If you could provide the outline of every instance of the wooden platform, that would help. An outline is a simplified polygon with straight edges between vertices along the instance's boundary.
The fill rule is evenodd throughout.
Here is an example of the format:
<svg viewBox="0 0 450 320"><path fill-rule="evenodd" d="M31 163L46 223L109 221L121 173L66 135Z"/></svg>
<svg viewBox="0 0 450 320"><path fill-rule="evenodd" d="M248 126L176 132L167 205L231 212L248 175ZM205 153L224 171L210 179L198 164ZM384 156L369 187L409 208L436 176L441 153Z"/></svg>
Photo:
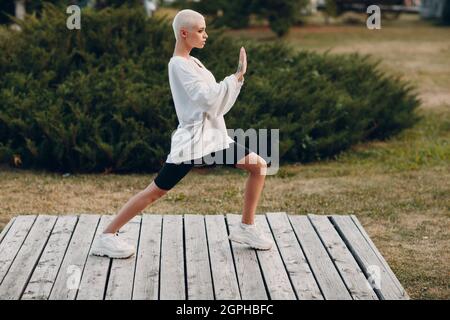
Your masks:
<svg viewBox="0 0 450 320"><path fill-rule="evenodd" d="M136 217L121 230L121 236L138 247L138 254L128 259L120 260L88 255L94 235L102 231L113 217L107 215L83 214L76 216L61 216L39 215L17 216L6 226L0 235L0 299L169 299L173 300L196 299L279 299L409 299L407 294L355 216L289 215L279 212L256 216L257 223L264 232L275 240L276 246L268 251L256 251L246 246L229 241L226 236L240 221L240 216L235 214L219 215L160 215L146 214Z"/></svg>

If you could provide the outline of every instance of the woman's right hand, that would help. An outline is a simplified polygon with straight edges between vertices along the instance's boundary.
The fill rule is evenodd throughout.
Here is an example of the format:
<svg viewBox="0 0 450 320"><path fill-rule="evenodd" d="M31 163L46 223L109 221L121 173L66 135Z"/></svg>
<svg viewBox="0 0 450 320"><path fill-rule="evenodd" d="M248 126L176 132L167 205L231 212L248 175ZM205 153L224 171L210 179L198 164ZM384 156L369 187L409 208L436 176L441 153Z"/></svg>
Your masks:
<svg viewBox="0 0 450 320"><path fill-rule="evenodd" d="M247 68L247 58L246 53L244 47L241 47L240 52L239 62L237 70L235 74L239 81L242 81L243 77L246 72Z"/></svg>

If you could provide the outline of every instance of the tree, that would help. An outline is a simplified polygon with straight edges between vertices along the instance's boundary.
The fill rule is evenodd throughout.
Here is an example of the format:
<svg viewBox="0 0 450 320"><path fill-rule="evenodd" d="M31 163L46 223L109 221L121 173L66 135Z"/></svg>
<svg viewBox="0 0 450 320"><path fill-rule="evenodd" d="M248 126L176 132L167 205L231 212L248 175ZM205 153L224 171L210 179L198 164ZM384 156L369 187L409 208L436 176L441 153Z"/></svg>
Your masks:
<svg viewBox="0 0 450 320"><path fill-rule="evenodd" d="M10 20L7 15L14 15L15 13L15 5L14 1L0 1L0 24L4 24L6 23Z"/></svg>
<svg viewBox="0 0 450 320"><path fill-rule="evenodd" d="M117 8L124 6L131 8L132 7L143 7L148 17L152 17L153 13L157 8L157 0L87 0L88 5L96 9L103 9L108 7Z"/></svg>
<svg viewBox="0 0 450 320"><path fill-rule="evenodd" d="M88 6L100 10L108 7L117 8L122 6L133 7L140 7L145 10L147 16L151 16L156 9L158 4L158 0L69 0L71 1L63 0L6 0L2 0L0 3L0 24L11 23L11 19L7 16L14 16L21 20L25 19L26 14L35 14L39 17L43 7L43 3L50 3L60 7L64 6L66 7L70 5L75 4L81 7L85 7ZM18 28L17 24L14 28Z"/></svg>
<svg viewBox="0 0 450 320"><path fill-rule="evenodd" d="M308 0L257 0L254 7L257 9L257 13L268 20L270 25L270 28L280 37L286 34L289 30L292 25L296 22L298 17L301 13L302 8L306 7Z"/></svg>
<svg viewBox="0 0 450 320"><path fill-rule="evenodd" d="M24 20L27 14L35 14L39 17L41 12L43 8L43 3L46 2L59 6L64 5L77 4L83 1L75 1L53 0L15 0L4 0L0 2L0 24L4 24L12 22L9 16L16 17L17 19Z"/></svg>
<svg viewBox="0 0 450 320"><path fill-rule="evenodd" d="M253 14L265 18L269 21L271 29L279 36L282 36L289 31L290 27L296 23L300 14L302 8L306 7L308 0L203 0L196 2L181 0L177 0L176 5L181 8L190 8L211 16L213 20L211 24L215 26L226 26L232 28L244 28L249 25L250 15Z"/></svg>

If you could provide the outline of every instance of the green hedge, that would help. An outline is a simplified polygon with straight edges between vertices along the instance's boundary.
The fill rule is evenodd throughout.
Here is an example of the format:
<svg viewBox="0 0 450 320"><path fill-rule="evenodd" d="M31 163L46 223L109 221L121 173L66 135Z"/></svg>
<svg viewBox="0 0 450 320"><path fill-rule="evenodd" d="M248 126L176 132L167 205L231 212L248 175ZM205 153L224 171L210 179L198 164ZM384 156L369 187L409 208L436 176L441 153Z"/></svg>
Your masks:
<svg viewBox="0 0 450 320"><path fill-rule="evenodd" d="M169 152L171 133L178 124L168 83L167 64L173 53L174 37L170 22L164 18L147 18L139 11L128 9L107 9L96 12L87 9L82 12L81 31L69 30L65 27L67 15L62 11L48 5L39 20L30 17L22 23L23 32L0 32L0 161L15 165L12 160L20 157L22 168L41 168L63 172L153 172L158 170ZM368 139L386 138L411 125L417 120L414 110L419 103L408 84L380 72L375 63L369 62L367 56L319 54L305 51L296 54L292 48L279 44L270 45L238 41L226 37L219 31L210 30L208 45L204 50L194 49L191 54L202 60L215 75L218 81L235 70L240 46L246 46L248 57L248 69L245 83L237 102L226 118L228 128L280 129L280 149L281 161L310 161L333 156L353 144Z"/></svg>

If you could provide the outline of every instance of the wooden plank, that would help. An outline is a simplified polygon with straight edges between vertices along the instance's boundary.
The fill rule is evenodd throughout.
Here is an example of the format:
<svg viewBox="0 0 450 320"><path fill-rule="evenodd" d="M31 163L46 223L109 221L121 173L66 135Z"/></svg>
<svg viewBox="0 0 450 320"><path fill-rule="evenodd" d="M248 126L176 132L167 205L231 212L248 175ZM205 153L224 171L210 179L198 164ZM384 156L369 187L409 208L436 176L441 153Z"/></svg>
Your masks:
<svg viewBox="0 0 450 320"><path fill-rule="evenodd" d="M59 216L53 229L48 241L28 284L21 298L23 300L29 300L33 299L46 300L49 296L69 243L78 218L77 216Z"/></svg>
<svg viewBox="0 0 450 320"><path fill-rule="evenodd" d="M8 231L14 222L15 221L15 217L13 217L2 230L0 234L0 243L1 243L3 239L6 235Z"/></svg>
<svg viewBox="0 0 450 320"><path fill-rule="evenodd" d="M112 262L105 300L132 300L133 284L135 275L136 259L136 253L133 256L126 259L113 259ZM130 220L120 231L119 235L124 241L133 245L138 248L140 228L141 226L141 216L139 215Z"/></svg>
<svg viewBox="0 0 450 320"><path fill-rule="evenodd" d="M325 299L332 300L350 300L352 299L347 289L334 265L315 230L306 216L300 215L291 215L289 218L301 246L303 250L323 295Z"/></svg>
<svg viewBox="0 0 450 320"><path fill-rule="evenodd" d="M160 261L161 239L162 215L144 214L142 217L140 238L137 256L136 269L134 283L133 294L132 298L135 300L157 300L159 292L159 279Z"/></svg>
<svg viewBox="0 0 450 320"><path fill-rule="evenodd" d="M323 297L318 286L308 263L298 242L287 215L285 212L279 212L275 213L267 213L266 215L275 238L278 248L295 291L299 300L323 300Z"/></svg>
<svg viewBox="0 0 450 320"><path fill-rule="evenodd" d="M353 221L349 216L343 216L333 215L331 218L338 231L362 269L374 289L379 297L383 299L403 299L405 298L403 294L397 287L376 255Z"/></svg>
<svg viewBox="0 0 450 320"><path fill-rule="evenodd" d="M358 264L332 224L327 216L313 215L308 215L309 218L321 240L335 264L335 265L354 300L378 300L377 296L365 276Z"/></svg>
<svg viewBox="0 0 450 320"><path fill-rule="evenodd" d="M220 300L239 300L241 299L232 254L227 232L225 218L223 215L206 215L205 218L211 267L214 287L214 291L215 299Z"/></svg>
<svg viewBox="0 0 450 320"><path fill-rule="evenodd" d="M185 215L183 234L183 216L169 216L144 215L141 223L134 220L121 231L129 238L124 240L139 242L137 255L131 259L117 260L116 268L111 268L110 286L106 287L108 299L158 299L158 286L161 286L160 299L240 299L240 290L244 299L293 299L296 294L299 299L321 299L320 288L326 299L344 299L337 294L344 287L348 297L356 299L371 299L376 298L366 279L373 267L379 268L381 275L380 287L375 289L380 297L386 299L409 299L407 294L385 260L355 216L332 216L331 221L325 216L308 215L310 217L288 216L283 213L267 213L267 219L259 214L256 218L258 226L269 236L274 236L278 246L268 251L256 251L244 245L229 242L227 238L227 223L231 231L241 220L240 215L227 215L227 222L222 215L207 216ZM87 257L95 230L100 233L110 216L103 217L98 227L99 215L82 215L78 224L76 216L58 216L19 216L11 220L1 234L3 239L0 243L0 299L18 299L24 290L23 299L103 299L111 259L92 256ZM81 284L72 289L74 277L81 280ZM184 260L184 246L186 250L186 260ZM160 272L162 277L159 284L158 277Z"/></svg>
<svg viewBox="0 0 450 320"><path fill-rule="evenodd" d="M406 299L410 299L409 296L397 278L392 270L389 265L379 251L363 227L358 219L355 215L351 215L351 217L354 223L355 223L359 230L366 240L371 247L374 253L376 254L380 261L386 269L386 270L404 297Z"/></svg>
<svg viewBox="0 0 450 320"><path fill-rule="evenodd" d="M297 298L290 282L289 277L285 268L279 252L277 246L274 244L270 250L256 250L269 295L271 300L296 300ZM273 236L266 218L264 215L255 215L255 223L264 235L273 240Z"/></svg>
<svg viewBox="0 0 450 320"><path fill-rule="evenodd" d="M37 217L34 215L17 216L15 221L6 235L0 245L0 284L1 284L8 271L27 236L36 218Z"/></svg>
<svg viewBox="0 0 450 320"><path fill-rule="evenodd" d="M0 286L0 300L18 300L21 296L45 246L56 221L57 217L48 215L39 215L29 233L8 272Z"/></svg>
<svg viewBox="0 0 450 320"><path fill-rule="evenodd" d="M268 295L266 291L263 277L260 268L255 250L245 245L231 241L232 250L234 258L236 271L242 299L245 300L268 300ZM241 216L236 214L227 214L226 216L228 227L230 233L237 227L241 221Z"/></svg>
<svg viewBox="0 0 450 320"><path fill-rule="evenodd" d="M74 300L76 297L86 260L89 253L91 244L99 222L100 216L92 214L82 214L79 218L68 248L50 295L49 300Z"/></svg>
<svg viewBox="0 0 450 320"><path fill-rule="evenodd" d="M181 215L164 215L163 219L162 238L161 257L160 284L160 300L186 300L185 274L184 263L183 240L183 219Z"/></svg>
<svg viewBox="0 0 450 320"><path fill-rule="evenodd" d="M108 275L110 267L111 259L107 257L103 257L92 255L89 252L81 279L79 289L75 299L80 300L103 300L104 298ZM114 218L112 215L102 215L94 238L104 232L103 231ZM91 249L92 251L92 244Z"/></svg>
<svg viewBox="0 0 450 320"><path fill-rule="evenodd" d="M214 296L210 265L204 217L203 215L187 214L184 217L186 264L187 300L213 300Z"/></svg>

